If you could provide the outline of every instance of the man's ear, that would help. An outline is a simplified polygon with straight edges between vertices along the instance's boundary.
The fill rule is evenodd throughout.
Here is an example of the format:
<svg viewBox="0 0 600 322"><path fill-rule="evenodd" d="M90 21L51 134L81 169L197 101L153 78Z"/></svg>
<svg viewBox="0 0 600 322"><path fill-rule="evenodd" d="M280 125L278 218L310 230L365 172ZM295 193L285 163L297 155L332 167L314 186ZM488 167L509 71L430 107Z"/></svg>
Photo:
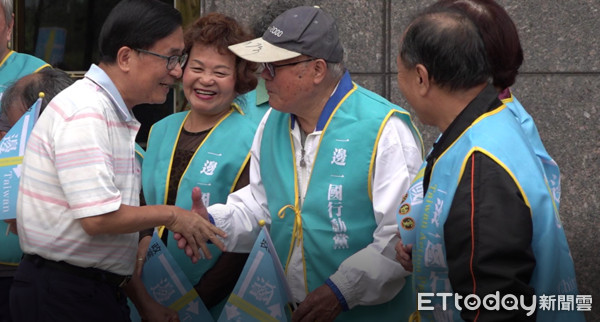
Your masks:
<svg viewBox="0 0 600 322"><path fill-rule="evenodd" d="M325 60L321 59L316 59L315 62L314 67L315 77L314 75L315 83L320 83L325 77L327 73L327 64Z"/></svg>
<svg viewBox="0 0 600 322"><path fill-rule="evenodd" d="M420 64L417 64L415 68L418 79L417 82L418 93L422 96L426 95L430 89L431 83L429 78L429 74L427 69L424 65Z"/></svg>
<svg viewBox="0 0 600 322"><path fill-rule="evenodd" d="M123 46L118 50L116 58L116 63L117 65L122 71L127 72L131 69L134 57L134 50L129 47L125 46Z"/></svg>

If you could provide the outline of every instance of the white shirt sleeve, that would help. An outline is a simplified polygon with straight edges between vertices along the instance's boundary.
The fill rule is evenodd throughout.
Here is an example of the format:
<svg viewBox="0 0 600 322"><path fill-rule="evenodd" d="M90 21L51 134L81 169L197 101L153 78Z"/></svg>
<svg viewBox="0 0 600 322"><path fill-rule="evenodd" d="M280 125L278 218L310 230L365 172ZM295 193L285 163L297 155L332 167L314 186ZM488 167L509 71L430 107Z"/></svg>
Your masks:
<svg viewBox="0 0 600 322"><path fill-rule="evenodd" d="M208 211L212 216L215 221L215 225L227 233L228 237L223 240L228 251L243 252L250 252L257 237L260 231L259 221L264 219L268 228L270 226L271 220L267 206L266 193L261 178L259 160L260 162L260 151L262 136L266 120L271 111L269 109L264 116L257 129L251 149L250 168L250 183L245 187L234 192L229 195L226 204L216 204L208 207Z"/></svg>
<svg viewBox="0 0 600 322"><path fill-rule="evenodd" d="M401 201L402 196L406 193L422 162L421 149L419 144L415 140L408 126L397 117L392 117L384 127L377 149L374 173L372 180L373 192L373 208L377 227L373 234L373 242L344 261L330 278L344 296L349 308L359 305L373 305L383 303L392 299L401 289L405 282L404 278L410 274L395 259L395 252L394 247L398 239L396 235L397 230L396 213Z"/></svg>

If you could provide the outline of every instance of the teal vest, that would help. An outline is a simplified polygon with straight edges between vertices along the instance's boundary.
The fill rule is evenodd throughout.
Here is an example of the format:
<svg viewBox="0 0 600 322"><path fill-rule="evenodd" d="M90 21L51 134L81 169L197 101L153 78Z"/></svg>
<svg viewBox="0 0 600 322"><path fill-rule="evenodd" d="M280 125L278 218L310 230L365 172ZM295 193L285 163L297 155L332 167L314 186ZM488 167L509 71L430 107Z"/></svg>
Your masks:
<svg viewBox="0 0 600 322"><path fill-rule="evenodd" d="M234 101L237 105L238 104L245 114L252 119L258 124L262 119L267 110L270 108L268 98L269 100L268 94L265 87L265 82L263 78L258 78L258 83L255 89L245 94L237 96Z"/></svg>
<svg viewBox="0 0 600 322"><path fill-rule="evenodd" d="M265 188L272 221L270 232L279 257L286 271L294 243L302 242L306 291L310 292L323 284L337 269L344 260L371 243L376 225L373 212L371 180L376 149L383 127L392 115L397 115L420 137L407 112L376 95L352 83L345 87L342 81L333 97L327 104L333 104L333 110L322 130L322 134L304 201L301 210L298 203L299 195L294 148L291 136L291 115L272 110L266 123L261 143L260 162L263 184ZM337 319L344 321L386 320L399 321L404 314L407 318L413 307L406 305L405 299L410 300L410 291L408 287L391 301L380 305L368 306L359 306L341 314Z"/></svg>
<svg viewBox="0 0 600 322"><path fill-rule="evenodd" d="M520 123L525 135L528 139L544 170L545 175L553 197L558 212L560 202L561 187L560 184L560 171L558 165L548 153L543 144L536 126L531 116L527 112L516 98L511 94L511 98L501 100L514 115Z"/></svg>
<svg viewBox="0 0 600 322"><path fill-rule="evenodd" d="M14 82L22 77L38 71L39 70L46 67L50 67L50 65L37 57L26 54L10 51L0 64L0 93L2 93Z"/></svg>
<svg viewBox="0 0 600 322"><path fill-rule="evenodd" d="M136 142L135 147L135 156L140 165L140 168L143 164L143 162L145 155L145 150L140 146Z"/></svg>
<svg viewBox="0 0 600 322"><path fill-rule="evenodd" d="M540 164L534 151L512 113L504 106L482 116L454 142L452 146L441 155L433 167L429 186L425 197L422 190L423 168L411 187L399 212L401 216L416 218L413 256L415 292L419 293L444 292L454 293L449 282L444 241L444 227L453 199L458 184L469 156L475 151L483 153L494 160L506 170L515 181L532 213L533 229L532 247L536 260L536 266L530 283L539 299L540 295L578 294L573 263L564 232L554 204L552 195L544 179L544 171ZM537 321L578 321L583 318L583 313L575 311L550 311L537 309ZM449 310L443 311L420 311L418 315L424 321L433 321L443 316L460 322L460 312L454 308L454 298L450 297L447 302ZM441 297L429 297L432 301L427 307L442 305Z"/></svg>
<svg viewBox="0 0 600 322"><path fill-rule="evenodd" d="M204 204L225 203L228 195L234 188L245 166L249 160L249 152L257 124L239 113L236 106L214 126L192 158L180 181L175 205L185 209L191 209L191 190L198 185L202 190ZM152 128L149 136L148 145L142 171L142 182L144 195L148 205L159 204L166 204L168 184L172 165L172 160L177 142L185 120L189 112L181 112L169 116L155 124ZM167 247L192 284L196 284L207 270L213 266L221 253L215 245L208 245L212 256L211 260L200 260L197 264L193 264L187 255L182 250L178 248L174 240L169 240Z"/></svg>
<svg viewBox="0 0 600 322"><path fill-rule="evenodd" d="M0 264L5 265L15 266L16 267L19 263L22 256L22 250L21 252L18 236L10 232L7 236L4 232L6 232L8 228L8 224L1 220L0 221L0 230L3 232L0 236L0 245L2 245L0 248Z"/></svg>
<svg viewBox="0 0 600 322"><path fill-rule="evenodd" d="M11 50L0 64L0 98L5 90L14 82L20 78L29 74L36 72L40 69L51 66L38 58L30 55L19 53ZM11 265L17 266L22 255L17 235L10 233L6 236L4 232L7 230L8 224L3 221L0 221L0 245L0 264Z"/></svg>

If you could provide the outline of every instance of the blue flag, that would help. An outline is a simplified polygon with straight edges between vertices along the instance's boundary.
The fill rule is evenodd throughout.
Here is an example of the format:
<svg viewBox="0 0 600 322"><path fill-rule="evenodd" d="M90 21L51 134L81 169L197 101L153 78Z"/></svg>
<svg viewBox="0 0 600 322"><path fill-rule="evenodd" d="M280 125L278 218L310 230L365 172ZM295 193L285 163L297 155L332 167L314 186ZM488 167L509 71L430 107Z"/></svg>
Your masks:
<svg viewBox="0 0 600 322"><path fill-rule="evenodd" d="M0 173L2 185L2 205L0 213L0 220L16 218L16 206L21 169L21 165L29 136L39 116L42 100L40 97L7 133L0 142Z"/></svg>
<svg viewBox="0 0 600 322"><path fill-rule="evenodd" d="M263 226L243 269L242 273L220 316L218 321L291 321L291 312L288 305L292 298L290 290L285 277L284 272L268 232Z"/></svg>
<svg viewBox="0 0 600 322"><path fill-rule="evenodd" d="M148 292L157 302L174 310L178 311L180 321L214 321L211 315L193 287L191 283L177 264L168 250L162 241L155 232L150 243L141 277L144 284ZM130 305L131 311L131 320L135 322L141 320L133 305Z"/></svg>

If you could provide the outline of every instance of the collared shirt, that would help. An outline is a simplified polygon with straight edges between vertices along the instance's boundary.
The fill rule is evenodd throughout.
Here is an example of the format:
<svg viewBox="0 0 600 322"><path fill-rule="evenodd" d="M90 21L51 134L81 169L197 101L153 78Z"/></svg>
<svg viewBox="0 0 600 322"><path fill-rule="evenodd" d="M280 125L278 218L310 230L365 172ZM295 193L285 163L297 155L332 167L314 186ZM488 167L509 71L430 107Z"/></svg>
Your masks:
<svg viewBox="0 0 600 322"><path fill-rule="evenodd" d="M330 278L342 294L349 307L378 304L391 299L400 288L389 281L400 281L407 273L394 259L397 227L395 214L400 202L400 197L405 193L416 174L422 161L420 145L415 140L408 126L397 117L393 115L384 127L378 144L372 181L373 193L373 210L377 227L373 234L373 242L344 261ZM217 204L208 208L217 226L225 231L229 236L225 241L227 249L233 251L250 251L258 233L258 221L264 219L269 226L271 219L267 206L266 193L262 182L259 163L262 137L268 115L265 115L257 130L251 151L250 185L230 195L226 205ZM295 123L291 131L295 149L301 200L305 198L307 187L323 128L318 125L315 131L307 135L305 143L301 144L300 126ZM295 247L287 269L287 279L295 301L301 302L306 296L302 260L302 252L299 247ZM388 267L385 271L372 272L369 267ZM323 119L328 119L333 110L326 110ZM303 158L307 165L299 166ZM302 146L304 146L304 156L302 157Z"/></svg>
<svg viewBox="0 0 600 322"><path fill-rule="evenodd" d="M138 206L141 181L139 164L135 159L135 140L140 124L128 109L114 84L102 69L93 65L83 78L57 95L49 104L36 123L29 140L23 162L17 211L20 244L25 253L39 255L50 260L63 261L82 267L93 267L124 275L132 274L137 246L137 233L127 234L90 236L83 229L78 219L104 214L118 210L121 204Z"/></svg>

